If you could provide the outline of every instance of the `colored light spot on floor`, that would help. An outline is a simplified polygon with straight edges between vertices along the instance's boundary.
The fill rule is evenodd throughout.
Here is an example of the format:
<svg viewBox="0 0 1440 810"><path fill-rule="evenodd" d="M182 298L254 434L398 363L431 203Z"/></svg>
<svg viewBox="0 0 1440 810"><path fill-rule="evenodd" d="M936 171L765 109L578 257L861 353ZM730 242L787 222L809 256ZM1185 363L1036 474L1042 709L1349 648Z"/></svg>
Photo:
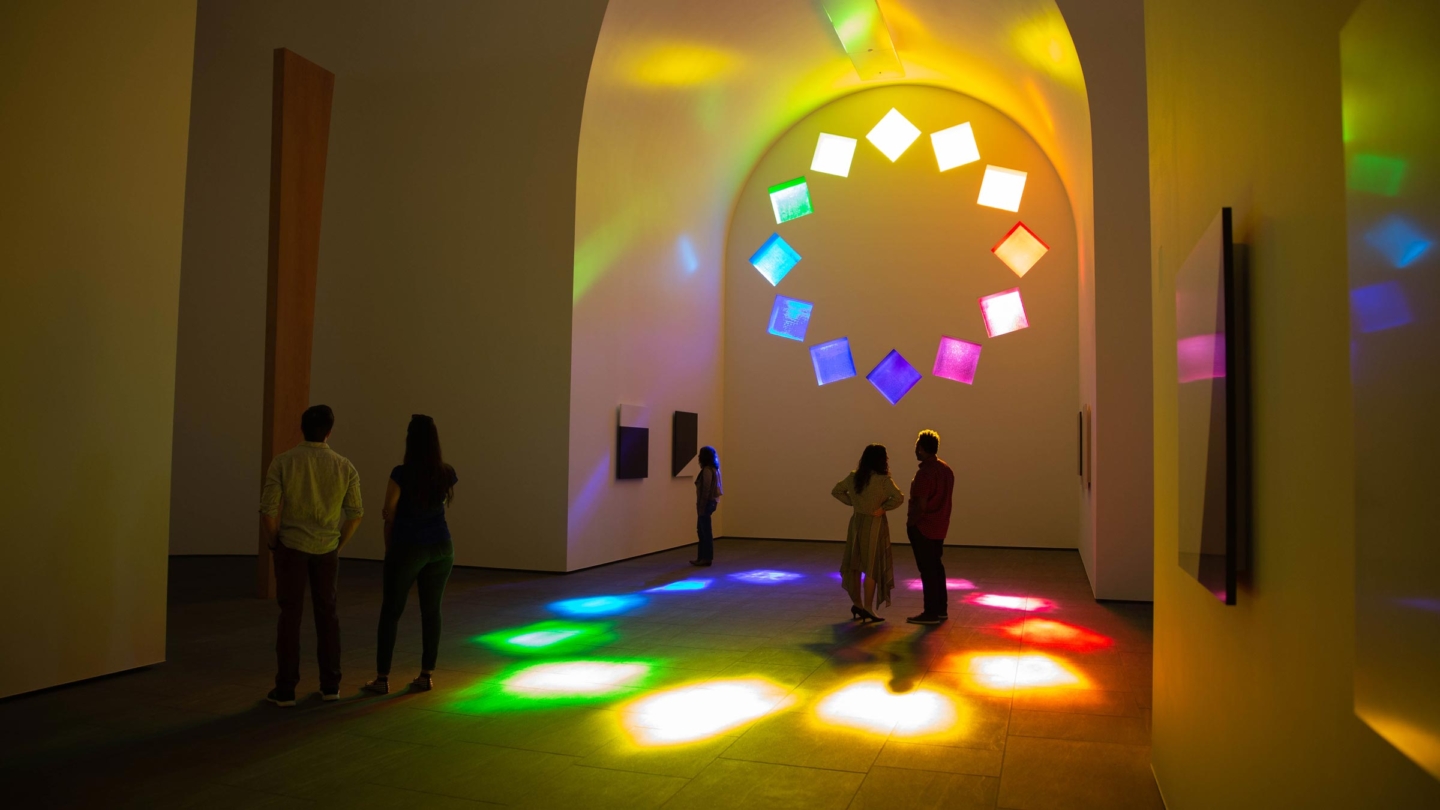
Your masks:
<svg viewBox="0 0 1440 810"><path fill-rule="evenodd" d="M957 716L954 700L932 690L922 689L899 693L893 692L879 679L849 684L822 699L816 707L816 716L826 723L901 737L907 737L944 731L955 725Z"/></svg>
<svg viewBox="0 0 1440 810"><path fill-rule="evenodd" d="M1113 640L1109 637L1079 626L1046 619L1021 619L999 628L1003 634L1029 644L1062 648L1078 652L1088 652L1109 647L1113 644Z"/></svg>
<svg viewBox="0 0 1440 810"><path fill-rule="evenodd" d="M973 590L976 586L970 581L966 579L948 578L945 581L947 591L968 590ZM904 581L905 586L908 590L915 591L923 591L923 581L920 579L910 579Z"/></svg>
<svg viewBox="0 0 1440 810"><path fill-rule="evenodd" d="M583 623L559 621L546 621L522 627L498 631L478 637L476 641L498 651L516 655L552 655L572 652L601 644L614 639L609 624Z"/></svg>
<svg viewBox="0 0 1440 810"><path fill-rule="evenodd" d="M966 601L970 603L986 607L1030 612L1039 611L1047 611L1054 608L1055 604L1051 600L1029 597L984 593L970 596Z"/></svg>
<svg viewBox="0 0 1440 810"><path fill-rule="evenodd" d="M552 611L571 616L596 616L613 615L629 611L644 604L646 600L642 597L631 595L622 596L602 596L565 600L552 603L548 606Z"/></svg>
<svg viewBox="0 0 1440 810"><path fill-rule="evenodd" d="M573 661L532 665L502 681L506 691L514 694L536 693L553 693L559 696L583 695L588 696L605 695L637 682L647 674L650 665L634 662Z"/></svg>
<svg viewBox="0 0 1440 810"><path fill-rule="evenodd" d="M681 580L657 587L648 589L644 592L650 593L691 591L702 590L708 587L713 581L712 579L697 578Z"/></svg>
<svg viewBox="0 0 1440 810"><path fill-rule="evenodd" d="M964 655L961 670L972 686L989 691L1027 690L1054 687L1084 688L1089 683L1085 678L1067 664L1044 654L1008 654L973 653Z"/></svg>
<svg viewBox="0 0 1440 810"><path fill-rule="evenodd" d="M803 575L797 573L763 569L731 574L730 578L740 581L756 584L777 584L802 579Z"/></svg>
<svg viewBox="0 0 1440 810"><path fill-rule="evenodd" d="M683 744L710 738L776 711L789 701L787 691L765 679L751 678L707 682L674 688L641 698L623 707L620 711L622 725L633 741L644 746L659 746Z"/></svg>

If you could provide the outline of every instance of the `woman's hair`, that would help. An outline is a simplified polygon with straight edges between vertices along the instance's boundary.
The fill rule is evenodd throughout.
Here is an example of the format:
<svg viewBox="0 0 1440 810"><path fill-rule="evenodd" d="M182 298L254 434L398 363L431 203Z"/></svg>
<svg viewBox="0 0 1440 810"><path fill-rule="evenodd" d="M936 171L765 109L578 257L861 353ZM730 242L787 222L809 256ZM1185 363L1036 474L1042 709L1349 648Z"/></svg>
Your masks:
<svg viewBox="0 0 1440 810"><path fill-rule="evenodd" d="M718 470L720 466L717 451L712 446L704 446L699 451L699 463L702 467L709 467Z"/></svg>
<svg viewBox="0 0 1440 810"><path fill-rule="evenodd" d="M437 428L432 418L422 414L414 414L411 419L407 431L404 464L408 471L414 490L413 494L420 506L429 509L449 502L453 495L453 469L443 461Z"/></svg>
<svg viewBox="0 0 1440 810"><path fill-rule="evenodd" d="M873 475L889 476L888 455L885 446L878 444L871 444L865 448L855 470L854 478L857 495L865 490Z"/></svg>

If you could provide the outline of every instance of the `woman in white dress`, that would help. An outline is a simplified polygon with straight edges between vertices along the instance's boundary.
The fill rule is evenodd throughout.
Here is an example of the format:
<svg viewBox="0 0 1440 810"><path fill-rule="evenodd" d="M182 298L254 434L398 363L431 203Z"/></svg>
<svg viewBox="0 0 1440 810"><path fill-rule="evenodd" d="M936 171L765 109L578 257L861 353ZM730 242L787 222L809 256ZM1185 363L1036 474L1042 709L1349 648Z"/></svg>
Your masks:
<svg viewBox="0 0 1440 810"><path fill-rule="evenodd" d="M883 445L872 444L866 447L855 470L832 489L832 496L853 509L849 525L841 567L842 585L852 600L852 617L868 622L884 621L873 611L879 603L889 605L894 582L890 536L886 514L903 504L905 498L889 475L887 450Z"/></svg>

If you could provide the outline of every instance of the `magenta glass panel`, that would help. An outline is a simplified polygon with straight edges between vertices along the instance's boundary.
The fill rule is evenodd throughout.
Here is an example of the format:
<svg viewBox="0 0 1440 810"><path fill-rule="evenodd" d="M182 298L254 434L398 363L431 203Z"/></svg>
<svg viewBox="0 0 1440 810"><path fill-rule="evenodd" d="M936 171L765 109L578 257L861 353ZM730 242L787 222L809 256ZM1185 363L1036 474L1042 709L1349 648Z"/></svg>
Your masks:
<svg viewBox="0 0 1440 810"><path fill-rule="evenodd" d="M943 335L940 341L934 366L932 372L933 376L944 378L967 384L973 384L982 348L979 344Z"/></svg>

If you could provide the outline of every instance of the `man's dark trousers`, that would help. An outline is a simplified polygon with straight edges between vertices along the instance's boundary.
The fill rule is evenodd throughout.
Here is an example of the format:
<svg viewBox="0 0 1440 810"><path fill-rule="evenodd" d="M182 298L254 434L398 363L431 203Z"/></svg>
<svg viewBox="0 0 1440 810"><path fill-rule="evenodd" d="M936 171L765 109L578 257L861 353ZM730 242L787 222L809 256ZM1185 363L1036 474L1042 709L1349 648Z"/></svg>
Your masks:
<svg viewBox="0 0 1440 810"><path fill-rule="evenodd" d="M307 582L311 591L316 629L321 691L332 691L338 688L340 681L340 631L336 605L338 570L338 549L325 554L308 554L277 543L273 556L277 588L277 600L281 609L277 635L277 688L292 691L299 681L300 653L299 635L304 611L304 598Z"/></svg>
<svg viewBox="0 0 1440 810"><path fill-rule="evenodd" d="M942 559L944 540L937 540L924 537L916 527L909 526L907 532L919 571L923 589L923 613L935 616L948 616L948 606L945 571Z"/></svg>

